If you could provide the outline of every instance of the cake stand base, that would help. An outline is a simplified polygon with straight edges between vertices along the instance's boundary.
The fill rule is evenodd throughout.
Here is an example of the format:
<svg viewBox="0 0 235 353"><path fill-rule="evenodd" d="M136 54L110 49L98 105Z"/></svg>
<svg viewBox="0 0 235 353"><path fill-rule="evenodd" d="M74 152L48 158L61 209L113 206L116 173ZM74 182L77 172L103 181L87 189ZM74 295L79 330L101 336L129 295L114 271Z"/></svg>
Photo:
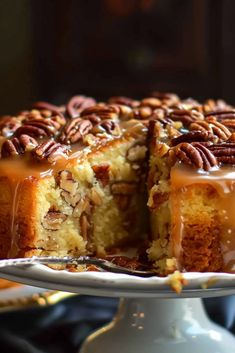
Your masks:
<svg viewBox="0 0 235 353"><path fill-rule="evenodd" d="M235 353L235 338L227 331L209 320L204 309L201 299L142 299L134 298L136 299L121 299L118 312L112 322L89 336L83 345L79 353L181 353Z"/></svg>

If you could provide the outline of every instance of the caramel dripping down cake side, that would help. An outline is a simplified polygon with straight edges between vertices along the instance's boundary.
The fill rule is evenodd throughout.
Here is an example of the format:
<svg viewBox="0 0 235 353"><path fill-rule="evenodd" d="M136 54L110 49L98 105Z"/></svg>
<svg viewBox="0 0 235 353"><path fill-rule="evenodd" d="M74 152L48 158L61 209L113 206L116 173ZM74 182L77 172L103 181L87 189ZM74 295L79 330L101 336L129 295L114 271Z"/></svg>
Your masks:
<svg viewBox="0 0 235 353"><path fill-rule="evenodd" d="M182 102L171 109L161 109L155 113L155 118L151 123L149 129L150 151L150 162L148 180L148 187L152 245L148 250L149 257L160 274L164 275L178 269L182 271L212 271L235 272L235 220L234 216L235 202L235 109L221 100L217 101L209 100L202 104L190 99Z"/></svg>
<svg viewBox="0 0 235 353"><path fill-rule="evenodd" d="M141 102L122 97L114 97L107 103L96 103L94 99L82 96L75 96L64 106L59 107L43 102L36 103L31 110L22 112L15 117L4 117L0 123L1 137L0 187L0 258L39 255L68 255L95 254L103 257L114 248L129 244L138 243L146 233L146 194L145 190L147 118L152 111L151 107L146 108Z"/></svg>

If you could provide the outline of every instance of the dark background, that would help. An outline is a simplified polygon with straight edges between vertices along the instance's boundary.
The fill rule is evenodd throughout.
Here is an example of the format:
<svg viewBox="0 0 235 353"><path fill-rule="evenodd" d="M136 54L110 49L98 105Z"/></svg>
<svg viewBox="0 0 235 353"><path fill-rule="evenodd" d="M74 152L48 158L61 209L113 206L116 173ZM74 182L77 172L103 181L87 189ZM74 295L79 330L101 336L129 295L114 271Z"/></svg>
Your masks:
<svg viewBox="0 0 235 353"><path fill-rule="evenodd" d="M38 0L0 0L0 114L14 113L28 106L35 100L48 100L59 103L71 95L83 93L104 99L111 95L126 95L136 97L146 95L153 90L175 91L182 96L194 96L199 99L221 97L235 104L235 27L235 0Z"/></svg>

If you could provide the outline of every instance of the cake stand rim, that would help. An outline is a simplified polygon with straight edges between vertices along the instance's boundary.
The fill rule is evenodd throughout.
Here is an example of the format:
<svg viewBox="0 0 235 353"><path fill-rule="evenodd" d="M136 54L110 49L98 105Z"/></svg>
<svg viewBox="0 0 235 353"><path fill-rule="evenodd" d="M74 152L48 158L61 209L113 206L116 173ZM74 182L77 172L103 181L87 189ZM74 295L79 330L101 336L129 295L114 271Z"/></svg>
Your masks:
<svg viewBox="0 0 235 353"><path fill-rule="evenodd" d="M76 293L92 295L96 295L116 297L133 297L172 298L209 297L235 294L235 274L219 273L184 273L183 276L188 283L187 285L183 286L182 291L178 293L172 289L170 277L160 277L142 278L128 275L105 272L69 272L66 270L55 270L43 265L29 265L18 267L8 267L0 269L0 277L23 283L27 285Z"/></svg>

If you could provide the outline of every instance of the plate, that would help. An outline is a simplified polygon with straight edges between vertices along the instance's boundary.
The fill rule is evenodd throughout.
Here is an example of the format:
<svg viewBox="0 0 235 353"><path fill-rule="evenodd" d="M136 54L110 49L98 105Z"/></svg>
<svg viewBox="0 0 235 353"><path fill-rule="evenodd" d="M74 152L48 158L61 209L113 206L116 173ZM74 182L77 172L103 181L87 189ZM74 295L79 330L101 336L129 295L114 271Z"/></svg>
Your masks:
<svg viewBox="0 0 235 353"><path fill-rule="evenodd" d="M0 270L1 277L7 279L23 283L28 285L75 293L116 297L124 296L125 297L179 297L208 297L235 294L235 274L219 273L196 273L192 272L182 274L176 273L167 277L157 277L143 278L135 276L129 275L106 272L69 272L66 270L55 270L43 265L26 265L28 266L8 267ZM181 289L182 277L186 283Z"/></svg>
<svg viewBox="0 0 235 353"><path fill-rule="evenodd" d="M28 285L20 284L22 285L11 286L13 287L5 288L0 290L0 313L11 310L16 310L29 308L34 306L38 306L42 307L43 306L55 304L61 300L73 294L72 293L56 291L57 290L48 290L48 288L41 288Z"/></svg>

